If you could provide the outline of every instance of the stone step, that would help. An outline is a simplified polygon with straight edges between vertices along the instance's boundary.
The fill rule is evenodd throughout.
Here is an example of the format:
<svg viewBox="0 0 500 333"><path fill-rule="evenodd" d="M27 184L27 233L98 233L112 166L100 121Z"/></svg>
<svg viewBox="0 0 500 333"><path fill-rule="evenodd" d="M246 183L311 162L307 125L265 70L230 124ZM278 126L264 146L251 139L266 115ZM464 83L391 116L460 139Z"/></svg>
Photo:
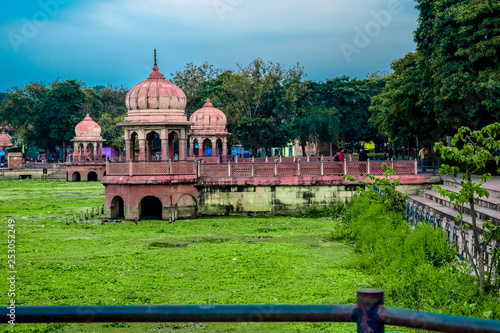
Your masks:
<svg viewBox="0 0 500 333"><path fill-rule="evenodd" d="M458 214L458 212L456 209L444 206L439 203L427 198L423 198L418 196L408 196L408 202L422 206L432 213L434 216L438 215L442 219L446 218L449 221L455 221ZM467 223L472 226L472 218L467 215L463 215L463 221ZM481 229L484 223L483 219L478 218L476 221L477 226Z"/></svg>
<svg viewBox="0 0 500 333"><path fill-rule="evenodd" d="M500 199L500 179L499 177L495 177L494 179L487 182L483 185L483 188L488 190L490 194L490 198L495 198ZM457 189L461 187L459 182L458 184L449 176L443 176L443 185L446 186L457 188ZM476 176L475 175L471 180L476 181L480 178ZM460 182L460 178L456 178L458 179L456 180Z"/></svg>
<svg viewBox="0 0 500 333"><path fill-rule="evenodd" d="M66 171L65 169L61 169L54 172L48 173L47 178L50 179L66 179Z"/></svg>
<svg viewBox="0 0 500 333"><path fill-rule="evenodd" d="M491 220L496 224L500 224L500 211L495 209L491 209L486 206L479 205L475 205L476 216L483 220ZM451 208L456 210L458 216L458 210L456 205L451 203L449 197L443 197L438 193L432 190L427 190L425 193L425 198L429 199L437 203L446 207ZM465 208L464 213L470 215L470 206L467 204L465 204L464 207Z"/></svg>
<svg viewBox="0 0 500 333"><path fill-rule="evenodd" d="M479 198L476 194L476 203L481 206L491 209L495 210L500 211L500 199L495 197L492 197L490 193L490 197L483 197ZM457 187L444 185L440 185L440 187L447 190L451 192L458 193L459 189Z"/></svg>

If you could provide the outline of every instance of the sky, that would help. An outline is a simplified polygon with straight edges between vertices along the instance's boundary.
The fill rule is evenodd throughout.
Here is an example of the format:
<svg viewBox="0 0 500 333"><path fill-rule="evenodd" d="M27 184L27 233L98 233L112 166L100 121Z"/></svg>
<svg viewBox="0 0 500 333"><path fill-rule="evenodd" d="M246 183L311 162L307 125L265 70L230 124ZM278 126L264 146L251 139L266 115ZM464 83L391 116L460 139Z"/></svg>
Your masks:
<svg viewBox="0 0 500 333"><path fill-rule="evenodd" d="M390 71L391 62L415 50L413 32L417 25L418 11L414 8L416 1L407 0L142 0L3 0L0 15L0 92L15 86L20 87L33 81L51 82L55 80L77 79L88 86L107 85L130 87L148 77L153 64L153 48L157 49L158 66L167 79L190 62L200 66L206 61L220 69L236 69L237 65L246 66L255 58L279 63L288 67L300 63L307 75L306 79L319 81L344 75L361 79L376 71Z"/></svg>

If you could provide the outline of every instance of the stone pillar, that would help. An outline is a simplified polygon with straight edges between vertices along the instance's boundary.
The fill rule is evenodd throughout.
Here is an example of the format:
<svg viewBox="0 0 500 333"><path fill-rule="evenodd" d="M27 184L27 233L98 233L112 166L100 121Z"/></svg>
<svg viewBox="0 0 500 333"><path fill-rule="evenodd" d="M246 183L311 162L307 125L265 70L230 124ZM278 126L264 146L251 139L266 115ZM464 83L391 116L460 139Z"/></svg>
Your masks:
<svg viewBox="0 0 500 333"><path fill-rule="evenodd" d="M144 139L139 139L139 159L140 161L144 161L146 159L145 152L146 140Z"/></svg>
<svg viewBox="0 0 500 333"><path fill-rule="evenodd" d="M130 153L134 152L131 149L131 140L129 139L125 139L126 158L127 161L132 160L132 156L134 156Z"/></svg>
<svg viewBox="0 0 500 333"><path fill-rule="evenodd" d="M150 161L151 161L153 156L152 153L152 135L148 135L147 144L147 160Z"/></svg>
<svg viewBox="0 0 500 333"><path fill-rule="evenodd" d="M179 138L179 160L186 160L187 150L187 139L185 138Z"/></svg>
<svg viewBox="0 0 500 333"><path fill-rule="evenodd" d="M222 140L222 150L221 155L224 156L228 153L226 153L227 149L227 142L226 140Z"/></svg>
<svg viewBox="0 0 500 333"><path fill-rule="evenodd" d="M93 143L92 156L92 160L95 161L97 156L97 142L95 142Z"/></svg>
<svg viewBox="0 0 500 333"><path fill-rule="evenodd" d="M99 161L103 160L102 159L102 142L98 142L100 143L97 143L97 155L99 156L97 156Z"/></svg>
<svg viewBox="0 0 500 333"><path fill-rule="evenodd" d="M161 141L161 160L165 161L168 160L168 150L167 152L168 144L168 140L162 138Z"/></svg>
<svg viewBox="0 0 500 333"><path fill-rule="evenodd" d="M213 138L212 141L212 156L218 156L217 147L217 138Z"/></svg>

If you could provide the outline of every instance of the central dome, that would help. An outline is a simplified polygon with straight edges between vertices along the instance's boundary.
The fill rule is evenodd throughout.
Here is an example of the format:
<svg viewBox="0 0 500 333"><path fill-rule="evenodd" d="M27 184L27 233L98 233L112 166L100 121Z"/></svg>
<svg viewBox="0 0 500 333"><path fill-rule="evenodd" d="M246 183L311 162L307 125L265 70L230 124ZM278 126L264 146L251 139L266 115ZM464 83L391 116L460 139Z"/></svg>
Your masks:
<svg viewBox="0 0 500 333"><path fill-rule="evenodd" d="M156 61L156 49L155 51L153 71L147 79L137 84L132 88L128 92L125 99L126 106L129 111L125 121L136 121L140 122L155 121L168 121L172 122L181 121L187 121L184 110L186 106L186 97L183 91L173 83L166 80L164 76L159 71Z"/></svg>

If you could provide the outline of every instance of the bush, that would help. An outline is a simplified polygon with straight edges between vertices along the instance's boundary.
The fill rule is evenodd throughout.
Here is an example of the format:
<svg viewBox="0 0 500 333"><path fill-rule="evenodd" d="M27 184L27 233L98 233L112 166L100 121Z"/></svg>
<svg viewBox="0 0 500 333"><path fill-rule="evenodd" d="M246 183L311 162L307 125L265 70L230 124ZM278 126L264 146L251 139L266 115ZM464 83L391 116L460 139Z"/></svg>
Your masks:
<svg viewBox="0 0 500 333"><path fill-rule="evenodd" d="M480 298L477 287L477 281L468 268L459 266L456 249L449 243L441 229L436 230L426 223L412 229L406 221L400 209L395 209L394 202L372 190L358 192L330 234L332 239L343 239L352 243L359 255L355 263L358 267L368 270L375 277L376 285L385 291L387 305L426 311L495 319L500 319L500 305L498 292L486 294Z"/></svg>

